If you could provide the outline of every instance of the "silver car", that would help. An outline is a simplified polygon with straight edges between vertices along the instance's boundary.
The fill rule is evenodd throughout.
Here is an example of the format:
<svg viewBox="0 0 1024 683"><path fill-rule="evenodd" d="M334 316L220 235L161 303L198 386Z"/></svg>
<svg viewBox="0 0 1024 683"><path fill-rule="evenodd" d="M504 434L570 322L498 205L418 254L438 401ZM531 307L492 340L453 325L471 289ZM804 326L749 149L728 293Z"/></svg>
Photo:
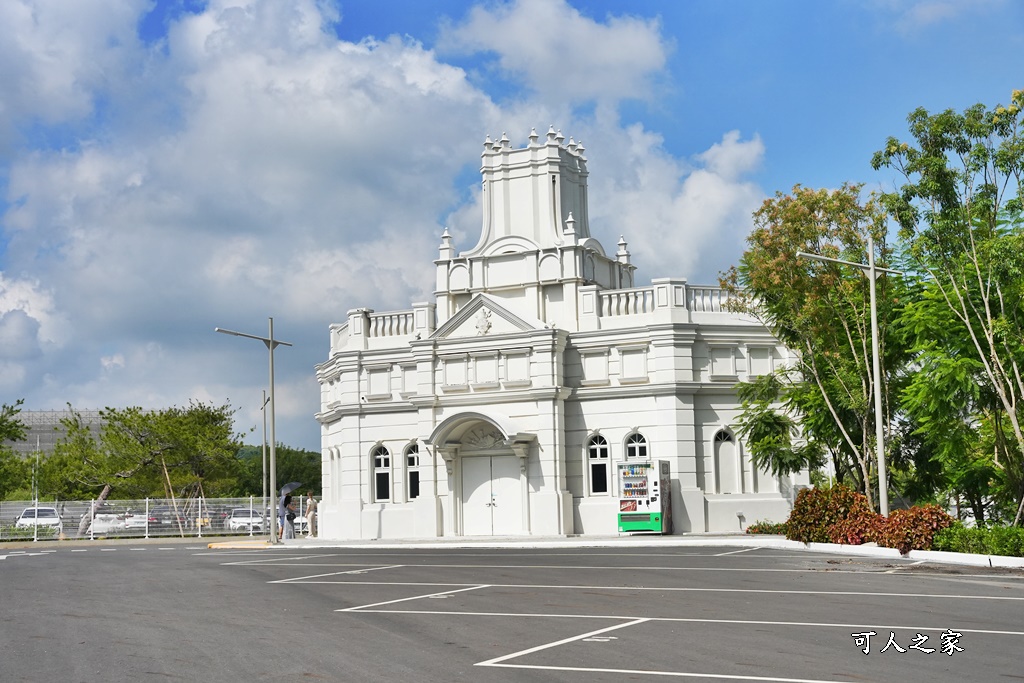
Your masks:
<svg viewBox="0 0 1024 683"><path fill-rule="evenodd" d="M228 513L227 520L228 529L232 531L246 530L261 531L263 524L263 518L259 512L245 508L234 508Z"/></svg>
<svg viewBox="0 0 1024 683"><path fill-rule="evenodd" d="M44 527L53 528L58 535L63 532L62 521L60 515L57 509L53 507L30 507L25 509L17 519L15 525L16 528L37 527Z"/></svg>

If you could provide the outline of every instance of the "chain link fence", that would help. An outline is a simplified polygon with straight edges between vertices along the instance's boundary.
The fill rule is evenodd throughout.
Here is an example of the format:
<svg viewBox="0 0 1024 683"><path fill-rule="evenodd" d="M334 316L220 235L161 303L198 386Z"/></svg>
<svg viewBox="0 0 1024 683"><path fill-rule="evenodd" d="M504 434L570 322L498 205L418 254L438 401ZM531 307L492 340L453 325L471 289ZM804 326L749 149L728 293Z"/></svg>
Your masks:
<svg viewBox="0 0 1024 683"><path fill-rule="evenodd" d="M74 501L45 502L23 501L0 501L0 542L18 540L90 540L116 538L132 538L246 536L261 536L269 533L270 515L276 511L276 501L247 496L243 498L142 499L138 500ZM297 516L294 522L297 536L306 533L305 500L296 496Z"/></svg>

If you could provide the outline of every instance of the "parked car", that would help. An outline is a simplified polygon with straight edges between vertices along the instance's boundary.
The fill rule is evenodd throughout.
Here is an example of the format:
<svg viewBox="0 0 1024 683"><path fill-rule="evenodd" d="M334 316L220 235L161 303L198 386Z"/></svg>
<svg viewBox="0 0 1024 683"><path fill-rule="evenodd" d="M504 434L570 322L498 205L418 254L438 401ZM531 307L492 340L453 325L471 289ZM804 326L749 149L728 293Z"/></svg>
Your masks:
<svg viewBox="0 0 1024 683"><path fill-rule="evenodd" d="M219 505L204 505L202 509L202 516L197 520L200 526L204 528L222 529L227 528L228 519L232 508Z"/></svg>
<svg viewBox="0 0 1024 683"><path fill-rule="evenodd" d="M156 516L151 513L147 514L145 510L137 511L133 511L129 510L125 516L125 528L131 530L136 530L140 529L144 530L150 527L154 527L159 525L159 521Z"/></svg>
<svg viewBox="0 0 1024 683"><path fill-rule="evenodd" d="M111 512L104 511L95 514L86 532L95 535L107 535L125 531L127 528L125 515Z"/></svg>
<svg viewBox="0 0 1024 683"><path fill-rule="evenodd" d="M180 506L176 510L173 506L165 505L152 507L150 513L150 517L156 520L156 525L177 528L180 522L181 528L188 528L188 522L184 515L184 508Z"/></svg>
<svg viewBox="0 0 1024 683"><path fill-rule="evenodd" d="M261 531L263 527L264 520L259 512L245 508L233 508L228 515L228 529L234 531L244 530Z"/></svg>
<svg viewBox="0 0 1024 683"><path fill-rule="evenodd" d="M24 509L15 522L15 528L34 527L46 527L55 529L56 534L62 533L63 529L62 521L59 513L57 509L53 507L30 507Z"/></svg>

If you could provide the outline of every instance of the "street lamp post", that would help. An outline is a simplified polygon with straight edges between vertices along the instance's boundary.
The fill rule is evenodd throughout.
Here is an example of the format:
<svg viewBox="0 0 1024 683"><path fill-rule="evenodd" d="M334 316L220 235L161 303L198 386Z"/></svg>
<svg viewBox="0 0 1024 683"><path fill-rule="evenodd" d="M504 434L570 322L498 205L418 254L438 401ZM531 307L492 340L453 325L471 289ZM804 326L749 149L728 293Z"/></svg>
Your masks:
<svg viewBox="0 0 1024 683"><path fill-rule="evenodd" d="M263 390L263 395L261 407L263 422L262 459L262 503L264 511L268 509L267 488L267 416L266 409L269 399L266 394L266 390Z"/></svg>
<svg viewBox="0 0 1024 683"><path fill-rule="evenodd" d="M876 454L879 483L879 507L882 515L887 517L889 512L883 426L882 421L882 400L880 376L880 356L879 351L876 294L876 278L881 273L903 275L902 271L878 267L874 263L873 239L869 234L867 247L868 265L798 251L796 256L819 261L837 263L858 268L869 278L869 292L871 323L872 364L874 391L874 399Z"/></svg>
<svg viewBox="0 0 1024 683"><path fill-rule="evenodd" d="M276 492L276 445L275 422L274 359L274 349L278 346L292 346L292 344L274 339L273 318L269 319L269 337L263 337L215 327L216 332L263 341L269 351L269 396L270 418L270 490ZM275 510L270 516L270 522L268 526L270 533L270 543L277 544L277 515Z"/></svg>

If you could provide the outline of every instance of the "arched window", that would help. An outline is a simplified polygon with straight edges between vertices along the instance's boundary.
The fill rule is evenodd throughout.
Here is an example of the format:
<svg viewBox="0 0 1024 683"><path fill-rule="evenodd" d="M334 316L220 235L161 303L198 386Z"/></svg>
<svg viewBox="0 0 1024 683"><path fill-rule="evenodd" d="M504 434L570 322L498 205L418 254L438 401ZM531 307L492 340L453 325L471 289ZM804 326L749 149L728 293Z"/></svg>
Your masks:
<svg viewBox="0 0 1024 683"><path fill-rule="evenodd" d="M420 465L418 444L413 443L406 449L405 454L407 471L406 475L407 489L407 497L409 501L420 496L420 474L419 467Z"/></svg>
<svg viewBox="0 0 1024 683"><path fill-rule="evenodd" d="M587 450L590 478L590 494L607 494L609 490L609 474L610 458L608 442L604 437L598 434L591 437L588 442Z"/></svg>
<svg viewBox="0 0 1024 683"><path fill-rule="evenodd" d="M626 459L648 459L648 445L646 439L642 434L636 432L629 435L626 442L625 455Z"/></svg>
<svg viewBox="0 0 1024 683"><path fill-rule="evenodd" d="M376 446L373 450L371 454L373 461L374 487L374 502L383 502L390 501L391 497L390 487L391 479L391 467L390 454L386 447L382 446Z"/></svg>

